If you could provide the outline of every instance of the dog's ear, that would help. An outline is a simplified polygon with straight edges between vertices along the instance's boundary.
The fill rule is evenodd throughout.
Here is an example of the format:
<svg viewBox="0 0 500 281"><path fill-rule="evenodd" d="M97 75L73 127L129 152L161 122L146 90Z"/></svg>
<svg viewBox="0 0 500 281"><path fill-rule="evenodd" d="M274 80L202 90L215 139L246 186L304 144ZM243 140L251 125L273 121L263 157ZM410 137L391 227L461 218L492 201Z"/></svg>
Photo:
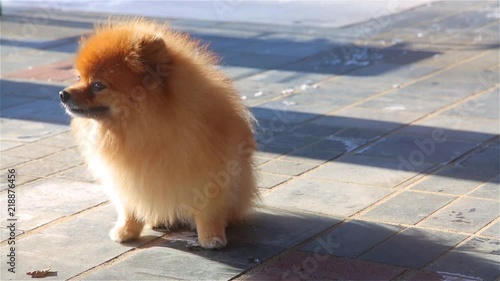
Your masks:
<svg viewBox="0 0 500 281"><path fill-rule="evenodd" d="M155 79L162 83L168 72L170 61L166 44L162 36L160 35L146 34L148 35L138 34L133 41L133 51L126 59L130 66L135 72L139 72L151 75L155 74Z"/></svg>
<svg viewBox="0 0 500 281"><path fill-rule="evenodd" d="M141 60L146 64L150 66L154 64L161 63L166 63L169 61L168 54L165 42L162 36L156 35L145 35L140 38L137 42L140 54Z"/></svg>

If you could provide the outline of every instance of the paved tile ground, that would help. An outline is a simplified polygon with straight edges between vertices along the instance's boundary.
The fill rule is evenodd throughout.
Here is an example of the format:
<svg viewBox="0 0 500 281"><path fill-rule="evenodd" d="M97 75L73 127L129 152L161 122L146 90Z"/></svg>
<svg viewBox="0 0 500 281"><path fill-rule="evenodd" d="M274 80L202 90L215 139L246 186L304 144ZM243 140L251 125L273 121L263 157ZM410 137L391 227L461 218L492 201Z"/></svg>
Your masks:
<svg viewBox="0 0 500 281"><path fill-rule="evenodd" d="M51 267L54 272L46 279L257 280L496 280L500 279L499 98L499 9L497 1L445 1L343 28L334 29L180 20L169 20L174 28L185 31L206 42L222 57L220 68L234 79L243 99L258 119L257 137L260 149L256 158L262 202L246 222L228 229L229 246L221 251L203 251L190 246L197 234L189 230L166 233L147 229L139 241L122 245L110 241L107 234L117 216L100 187L86 171L68 127L69 120L59 105L57 92L75 79L70 67L79 36L90 32L94 22L107 18L100 14L52 12L48 15L25 12L1 17L1 182L0 187L1 217L1 280L16 280L29 278L24 272ZM8 169L16 169L16 229L11 235L8 218ZM15 273L9 272L10 250L9 237L15 236Z"/></svg>

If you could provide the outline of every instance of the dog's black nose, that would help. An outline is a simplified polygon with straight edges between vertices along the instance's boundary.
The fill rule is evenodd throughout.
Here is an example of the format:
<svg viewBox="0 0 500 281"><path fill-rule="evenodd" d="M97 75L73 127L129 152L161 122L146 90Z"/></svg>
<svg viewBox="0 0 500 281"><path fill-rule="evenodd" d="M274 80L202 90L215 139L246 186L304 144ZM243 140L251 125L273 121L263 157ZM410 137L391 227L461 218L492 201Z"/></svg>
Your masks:
<svg viewBox="0 0 500 281"><path fill-rule="evenodd" d="M60 99L62 103L66 103L70 98L70 94L67 91L63 90L59 92Z"/></svg>

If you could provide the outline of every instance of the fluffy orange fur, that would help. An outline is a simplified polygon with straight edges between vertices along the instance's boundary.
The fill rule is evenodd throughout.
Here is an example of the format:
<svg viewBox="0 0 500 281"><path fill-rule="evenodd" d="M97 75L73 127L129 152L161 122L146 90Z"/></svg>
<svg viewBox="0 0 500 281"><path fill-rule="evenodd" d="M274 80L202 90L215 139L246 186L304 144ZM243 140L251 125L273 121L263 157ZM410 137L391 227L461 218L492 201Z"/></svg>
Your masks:
<svg viewBox="0 0 500 281"><path fill-rule="evenodd" d="M133 19L112 22L96 27L95 33L82 40L76 59L76 67L80 74L79 82L65 89L63 103L72 118L71 127L90 169L97 178L101 180L118 212L119 218L110 235L113 240L120 242L138 238L145 223L173 225L180 222L190 224L197 229L200 246L207 248L220 248L226 245L225 229L227 224L243 217L257 196L252 156L256 146L252 128L254 120L229 79L213 67L217 58L196 41L184 34L171 30L167 27L141 19Z"/></svg>

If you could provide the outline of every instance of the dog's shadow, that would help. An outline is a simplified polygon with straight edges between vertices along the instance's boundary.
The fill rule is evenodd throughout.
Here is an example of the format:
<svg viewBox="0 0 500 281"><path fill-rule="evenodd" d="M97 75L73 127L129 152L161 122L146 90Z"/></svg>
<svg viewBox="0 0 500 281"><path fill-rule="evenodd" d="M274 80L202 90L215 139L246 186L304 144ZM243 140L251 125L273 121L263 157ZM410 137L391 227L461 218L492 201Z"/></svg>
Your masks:
<svg viewBox="0 0 500 281"><path fill-rule="evenodd" d="M197 255L214 260L245 265L258 263L281 251L296 245L310 237L340 222L341 219L323 216L266 208L258 208L243 221L228 226L227 233L228 244L225 248L212 250L203 249L198 245L196 231L182 225L171 227L167 229L160 226L154 229L167 234L162 237L163 241L159 243L152 242L140 246L133 242L129 245L144 249L149 249L157 247L163 247ZM141 240L148 237L142 236Z"/></svg>
<svg viewBox="0 0 500 281"><path fill-rule="evenodd" d="M365 259L363 254L370 251L372 247L395 235L400 235L400 239L410 245L417 245L418 249L413 252L403 245L398 249L390 249L386 256L402 256L402 262L422 259L420 248L434 253L426 256L428 262L424 261L418 269L450 249L452 245L438 241L418 231L407 231L402 227L357 220L346 220L314 214L302 213L266 208L259 208L245 221L227 228L228 246L219 250L208 250L198 247L196 232L186 228L171 230L161 237L145 235L138 241L128 244L139 249L136 254L132 255L108 268L89 276L90 279L138 279L155 279L224 280L233 278L290 248L307 254L311 257L320 256ZM494 270L495 264L491 261L470 254L466 251L460 251L460 258L474 263L486 270ZM290 272L295 267L300 268L308 259L292 259L283 273ZM271 261L271 265L287 257L286 254ZM145 239L153 241L141 245ZM374 243L374 237L381 240ZM340 227L342 231L334 231ZM367 241L372 241L370 246Z"/></svg>

